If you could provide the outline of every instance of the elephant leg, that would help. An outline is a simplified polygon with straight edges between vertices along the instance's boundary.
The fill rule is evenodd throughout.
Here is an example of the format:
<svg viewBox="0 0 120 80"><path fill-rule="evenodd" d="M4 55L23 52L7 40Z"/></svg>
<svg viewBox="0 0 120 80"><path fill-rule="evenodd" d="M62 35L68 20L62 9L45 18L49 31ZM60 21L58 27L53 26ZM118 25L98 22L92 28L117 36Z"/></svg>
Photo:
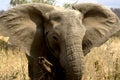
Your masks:
<svg viewBox="0 0 120 80"><path fill-rule="evenodd" d="M29 61L28 64L28 74L31 80L33 80L33 76L34 72L33 72L31 63Z"/></svg>

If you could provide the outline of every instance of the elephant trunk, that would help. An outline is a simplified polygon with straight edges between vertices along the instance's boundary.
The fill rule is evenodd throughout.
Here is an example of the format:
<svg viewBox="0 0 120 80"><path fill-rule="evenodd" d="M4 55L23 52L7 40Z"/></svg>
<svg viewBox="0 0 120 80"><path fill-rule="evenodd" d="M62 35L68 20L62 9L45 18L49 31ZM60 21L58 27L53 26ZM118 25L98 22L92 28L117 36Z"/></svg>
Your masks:
<svg viewBox="0 0 120 80"><path fill-rule="evenodd" d="M65 46L60 56L60 61L62 65L65 70L66 78L66 80L81 80L83 72L83 65L84 67L83 59L84 57L82 49L82 42L83 36L79 34L80 35L76 34L77 35L71 34L72 35L67 35L65 41L66 42L61 45L65 45Z"/></svg>

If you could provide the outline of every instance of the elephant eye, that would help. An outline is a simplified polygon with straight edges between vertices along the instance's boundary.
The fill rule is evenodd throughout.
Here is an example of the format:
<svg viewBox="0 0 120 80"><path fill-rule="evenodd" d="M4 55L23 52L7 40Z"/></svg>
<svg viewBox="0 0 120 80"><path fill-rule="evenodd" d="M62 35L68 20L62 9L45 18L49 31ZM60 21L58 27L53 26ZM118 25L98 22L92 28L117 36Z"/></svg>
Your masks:
<svg viewBox="0 0 120 80"><path fill-rule="evenodd" d="M53 39L57 41L58 41L57 37L55 36L53 36Z"/></svg>
<svg viewBox="0 0 120 80"><path fill-rule="evenodd" d="M47 36L49 32L48 30L45 34L45 36Z"/></svg>

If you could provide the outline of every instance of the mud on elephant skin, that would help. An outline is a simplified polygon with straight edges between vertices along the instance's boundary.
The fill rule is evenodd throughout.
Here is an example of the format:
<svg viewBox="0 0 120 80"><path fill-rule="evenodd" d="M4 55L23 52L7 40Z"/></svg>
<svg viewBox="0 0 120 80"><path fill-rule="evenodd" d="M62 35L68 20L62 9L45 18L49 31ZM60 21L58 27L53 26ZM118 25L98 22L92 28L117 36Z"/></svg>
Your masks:
<svg viewBox="0 0 120 80"><path fill-rule="evenodd" d="M76 4L73 5L73 9L65 9L61 7L57 7L49 5L37 3L35 4L27 4L18 6L6 11L1 15L0 16L0 30L3 35L8 36L10 37L9 41L14 44L20 46L25 52L27 56L28 61L29 75L31 79L32 80L38 80L42 74L41 72L44 68L47 72L48 71L46 75L51 75L52 68L50 66L51 63L54 67L56 69L52 71L55 72L54 80L59 80L61 77L61 80L65 79L66 80L81 80L84 69L84 62L83 60L85 55L89 52L91 48L99 46L105 42L110 37L119 30L120 30L120 22L117 16L109 9L101 5L97 4L90 3ZM46 63L40 66L38 58L40 57L44 57L43 62ZM47 59L48 63L44 61L46 61Z"/></svg>

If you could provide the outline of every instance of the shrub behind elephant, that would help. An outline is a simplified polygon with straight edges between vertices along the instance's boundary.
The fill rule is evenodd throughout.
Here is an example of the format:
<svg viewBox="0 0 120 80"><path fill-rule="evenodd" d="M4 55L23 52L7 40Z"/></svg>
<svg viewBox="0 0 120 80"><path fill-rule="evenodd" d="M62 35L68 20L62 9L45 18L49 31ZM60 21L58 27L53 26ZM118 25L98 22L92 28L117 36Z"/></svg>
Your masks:
<svg viewBox="0 0 120 80"><path fill-rule="evenodd" d="M54 75L55 80L81 80L84 69L84 64L83 60L85 55L89 52L92 47L100 46L102 44L111 36L119 30L120 30L120 22L117 16L110 10L100 5L91 3L77 4L73 5L73 10L66 9L58 7L42 4L38 3L40 4L31 4L21 5L11 9L5 12L1 15L0 16L0 27L1 31L5 36L9 36L10 38L10 42L21 47L25 52L28 60L29 74L30 78L33 80L38 80L42 74L43 68L40 66L38 58L40 57L44 57L48 62L54 66L55 76ZM46 75L44 76L51 75L49 74L49 70L53 70L52 69L51 67L45 67L45 65L48 66L50 65L43 64L45 69L48 71ZM43 62L44 64L44 59Z"/></svg>

